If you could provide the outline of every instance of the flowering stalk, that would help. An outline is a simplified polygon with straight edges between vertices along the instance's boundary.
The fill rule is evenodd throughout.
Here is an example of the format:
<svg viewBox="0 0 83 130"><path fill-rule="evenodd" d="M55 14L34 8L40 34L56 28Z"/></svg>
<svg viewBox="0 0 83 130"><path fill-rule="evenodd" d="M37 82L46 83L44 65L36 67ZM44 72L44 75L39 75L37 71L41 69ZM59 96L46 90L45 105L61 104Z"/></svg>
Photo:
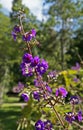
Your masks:
<svg viewBox="0 0 83 130"><path fill-rule="evenodd" d="M64 127L65 129L64 124L58 113L54 107L54 106L49 98L49 102L54 111L55 115L57 115L57 117L63 127L63 129ZM44 84L42 84L43 82L42 83L41 78L37 73L36 69L35 68L35 72L38 79L42 88L45 95L48 96L48 93L46 93ZM21 16L20 17L20 27L21 25L23 36L25 32L24 33L24 28L23 28ZM27 42L27 46L28 48L29 54L32 54L30 44L29 46L29 42Z"/></svg>
<svg viewBox="0 0 83 130"><path fill-rule="evenodd" d="M16 40L17 34L20 33L21 33L23 41L26 43L26 48L27 46L28 53L25 53L23 56L21 65L22 73L25 76L32 76L34 75L36 77L34 85L35 85L36 89L32 89L36 91L34 91L30 92L33 94L34 99L40 101L41 97L46 103L46 105L50 105L50 106L54 112L63 128L63 129L68 130L68 128L66 128L62 119L58 113L55 108L56 103L60 103L63 104L63 99L67 96L68 92L66 90L63 86L59 86L56 90L55 95L52 95L52 90L48 85L54 78L54 81L56 76L57 78L57 73L55 72L50 73L48 76L48 82L43 80L43 76L42 75L47 71L48 67L48 63L43 59L41 59L37 56L33 57L31 49L30 42L33 38L35 38L36 33L35 29L33 29L30 31L25 33L22 22L22 17L23 13L19 14L20 21L20 25L19 26L15 26L13 31L12 35L14 39L15 40ZM70 112L66 113L66 115L65 120L70 124L74 121L76 120L81 121L82 119L82 114L80 110L78 113L75 113L75 104L78 104L78 98L76 96L72 96L70 100L70 102L72 106L72 112ZM35 124L36 130L52 130L52 126L50 121L46 121L44 122L40 120ZM27 92L25 92L21 95L25 102L28 102L29 98L29 96ZM76 70L77 68L79 71L80 67L79 64L75 64L77 65L72 68L72 69Z"/></svg>
<svg viewBox="0 0 83 130"><path fill-rule="evenodd" d="M20 17L20 23L22 34L23 35L25 35L25 33L22 22L22 18L21 13L19 17ZM30 54L32 54L31 49L29 43L30 42L26 42L27 47Z"/></svg>

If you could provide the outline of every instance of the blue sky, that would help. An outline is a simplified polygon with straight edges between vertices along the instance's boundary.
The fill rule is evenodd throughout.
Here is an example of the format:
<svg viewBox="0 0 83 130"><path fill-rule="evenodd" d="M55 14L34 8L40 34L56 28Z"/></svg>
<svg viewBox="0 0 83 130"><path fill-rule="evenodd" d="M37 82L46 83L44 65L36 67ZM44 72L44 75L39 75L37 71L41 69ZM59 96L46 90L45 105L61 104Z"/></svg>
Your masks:
<svg viewBox="0 0 83 130"><path fill-rule="evenodd" d="M23 5L24 3L31 11L34 15L36 15L39 20L42 20L42 1L44 0L21 0L23 1ZM2 4L2 6L10 11L11 11L12 3L13 0L0 0L0 4Z"/></svg>

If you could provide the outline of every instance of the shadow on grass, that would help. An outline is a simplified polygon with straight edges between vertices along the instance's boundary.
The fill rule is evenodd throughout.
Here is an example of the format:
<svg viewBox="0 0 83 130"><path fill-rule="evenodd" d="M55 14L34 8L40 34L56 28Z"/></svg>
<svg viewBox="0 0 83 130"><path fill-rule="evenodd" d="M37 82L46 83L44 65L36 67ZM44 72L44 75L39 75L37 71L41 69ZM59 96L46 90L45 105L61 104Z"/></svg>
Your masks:
<svg viewBox="0 0 83 130"><path fill-rule="evenodd" d="M0 111L0 130L16 130L17 128L17 122L20 117L21 113L21 108L19 107L14 107L12 108L1 108Z"/></svg>

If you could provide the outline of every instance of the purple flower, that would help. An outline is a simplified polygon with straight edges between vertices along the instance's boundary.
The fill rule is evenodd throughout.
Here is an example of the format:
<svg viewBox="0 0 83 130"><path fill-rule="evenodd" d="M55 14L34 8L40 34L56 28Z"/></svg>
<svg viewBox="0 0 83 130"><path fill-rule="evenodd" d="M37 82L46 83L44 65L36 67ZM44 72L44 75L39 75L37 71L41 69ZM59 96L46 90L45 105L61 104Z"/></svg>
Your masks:
<svg viewBox="0 0 83 130"><path fill-rule="evenodd" d="M29 66L31 65L23 62L22 62L20 66L22 71L22 75L27 76L32 76L33 74L33 69Z"/></svg>
<svg viewBox="0 0 83 130"><path fill-rule="evenodd" d="M40 85L39 81L37 80L39 79L35 79L34 81L34 85L37 87L41 86Z"/></svg>
<svg viewBox="0 0 83 130"><path fill-rule="evenodd" d="M17 33L21 32L21 26L17 25L15 25L13 29L14 32Z"/></svg>
<svg viewBox="0 0 83 130"><path fill-rule="evenodd" d="M76 76L73 80L75 82L79 82L79 80Z"/></svg>
<svg viewBox="0 0 83 130"><path fill-rule="evenodd" d="M40 97L39 92L35 91L33 93L34 100L35 99L39 101Z"/></svg>
<svg viewBox="0 0 83 130"><path fill-rule="evenodd" d="M52 93L52 89L47 85L46 86L46 90L50 93Z"/></svg>
<svg viewBox="0 0 83 130"><path fill-rule="evenodd" d="M42 79L41 81L37 79L34 80L34 85L37 87L41 87L41 83L42 85L43 83Z"/></svg>
<svg viewBox="0 0 83 130"><path fill-rule="evenodd" d="M13 88L13 92L18 93L22 91L24 87L24 83L23 85L20 81L18 84L18 86L14 87Z"/></svg>
<svg viewBox="0 0 83 130"><path fill-rule="evenodd" d="M32 35L28 32L27 32L23 35L22 39L27 42L30 42L28 41L32 40Z"/></svg>
<svg viewBox="0 0 83 130"><path fill-rule="evenodd" d="M19 25L15 25L11 34L12 34L14 40L16 41L17 35L17 33L21 32L21 27Z"/></svg>
<svg viewBox="0 0 83 130"><path fill-rule="evenodd" d="M77 62L75 67L74 65L72 68L74 70L79 70L80 68L80 64L78 63Z"/></svg>
<svg viewBox="0 0 83 130"><path fill-rule="evenodd" d="M50 73L46 76L49 78L53 78L57 76L57 72L56 71L53 71L49 72Z"/></svg>
<svg viewBox="0 0 83 130"><path fill-rule="evenodd" d="M21 90L23 90L24 86L24 84L20 82L18 82L18 88Z"/></svg>
<svg viewBox="0 0 83 130"><path fill-rule="evenodd" d="M28 63L30 63L31 62L33 58L31 54L27 53L26 52L23 56L23 62Z"/></svg>
<svg viewBox="0 0 83 130"><path fill-rule="evenodd" d="M82 111L79 111L77 115L75 117L76 120L80 122L82 121Z"/></svg>
<svg viewBox="0 0 83 130"><path fill-rule="evenodd" d="M37 130L52 130L52 122L51 124L50 120L44 121L38 120L35 125L36 129Z"/></svg>
<svg viewBox="0 0 83 130"><path fill-rule="evenodd" d="M35 56L31 62L31 66L34 67L38 65L36 64L38 64L40 60L38 56Z"/></svg>
<svg viewBox="0 0 83 130"><path fill-rule="evenodd" d="M75 104L74 105L79 103L79 98L77 96L73 95L72 97L71 95L70 102L71 104Z"/></svg>
<svg viewBox="0 0 83 130"><path fill-rule="evenodd" d="M14 86L12 90L14 93L19 93L20 91L18 87L16 86Z"/></svg>
<svg viewBox="0 0 83 130"><path fill-rule="evenodd" d="M65 120L69 122L70 123L72 123L72 121L75 121L75 117L74 113L70 112L66 113L66 115Z"/></svg>
<svg viewBox="0 0 83 130"><path fill-rule="evenodd" d="M29 97L27 93L24 93L21 95L25 102L27 102L29 99Z"/></svg>
<svg viewBox="0 0 83 130"><path fill-rule="evenodd" d="M44 122L40 120L38 120L35 125L36 130L44 130Z"/></svg>
<svg viewBox="0 0 83 130"><path fill-rule="evenodd" d="M16 41L17 35L13 30L12 33L11 33L14 40Z"/></svg>
<svg viewBox="0 0 83 130"><path fill-rule="evenodd" d="M47 71L48 67L48 64L43 58L42 61L38 64L37 69L37 70L41 76L43 74Z"/></svg>
<svg viewBox="0 0 83 130"><path fill-rule="evenodd" d="M36 35L36 30L34 29L31 30L32 37L35 37Z"/></svg>
<svg viewBox="0 0 83 130"><path fill-rule="evenodd" d="M66 97L68 93L65 88L61 87L62 88L58 88L56 91L55 95L57 96Z"/></svg>
<svg viewBox="0 0 83 130"><path fill-rule="evenodd" d="M50 120L48 120L44 122L44 130L52 130L52 124Z"/></svg>
<svg viewBox="0 0 83 130"><path fill-rule="evenodd" d="M34 36L35 38L36 33L35 29L33 29L29 32L26 32L23 36L23 40L27 42L31 41Z"/></svg>

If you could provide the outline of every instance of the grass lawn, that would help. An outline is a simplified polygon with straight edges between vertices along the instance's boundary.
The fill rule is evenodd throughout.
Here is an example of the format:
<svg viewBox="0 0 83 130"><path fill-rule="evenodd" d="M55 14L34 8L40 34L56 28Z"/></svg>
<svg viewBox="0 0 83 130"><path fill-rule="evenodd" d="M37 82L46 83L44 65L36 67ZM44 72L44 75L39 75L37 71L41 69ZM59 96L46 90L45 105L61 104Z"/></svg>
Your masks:
<svg viewBox="0 0 83 130"><path fill-rule="evenodd" d="M10 101L7 103L7 102L2 104L2 106L0 108L0 130L16 130L17 128L17 122L20 117L21 113L21 109L22 103L18 103L17 100L19 99L13 98L12 100L10 96L10 98L6 100Z"/></svg>

